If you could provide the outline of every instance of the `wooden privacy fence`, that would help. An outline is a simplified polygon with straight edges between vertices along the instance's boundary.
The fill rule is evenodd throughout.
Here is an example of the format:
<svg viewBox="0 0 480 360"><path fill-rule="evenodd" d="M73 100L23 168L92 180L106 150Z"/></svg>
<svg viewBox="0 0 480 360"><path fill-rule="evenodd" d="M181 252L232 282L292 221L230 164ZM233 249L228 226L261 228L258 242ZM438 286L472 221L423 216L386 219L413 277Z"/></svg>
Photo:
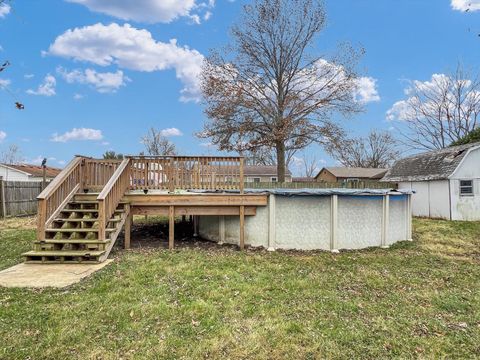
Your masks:
<svg viewBox="0 0 480 360"><path fill-rule="evenodd" d="M42 192L42 182L24 181L4 181L0 176L0 218L15 216L33 215L37 213L37 196Z"/></svg>
<svg viewBox="0 0 480 360"><path fill-rule="evenodd" d="M348 182L245 182L245 188L250 189L273 189L277 188L296 189L308 188L315 189L346 188L349 189L389 189L387 188L396 189L398 184L394 183L369 181L350 181Z"/></svg>

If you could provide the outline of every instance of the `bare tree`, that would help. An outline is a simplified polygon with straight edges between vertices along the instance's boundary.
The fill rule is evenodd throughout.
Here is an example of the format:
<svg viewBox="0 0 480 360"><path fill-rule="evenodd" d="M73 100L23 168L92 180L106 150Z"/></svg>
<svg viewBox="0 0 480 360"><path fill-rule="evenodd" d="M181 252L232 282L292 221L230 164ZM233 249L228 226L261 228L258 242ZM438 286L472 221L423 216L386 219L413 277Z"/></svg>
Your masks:
<svg viewBox="0 0 480 360"><path fill-rule="evenodd" d="M262 147L253 148L241 153L241 155L245 156L247 164L254 165L271 165L269 166L277 165L277 160L276 153L275 149L264 146ZM288 148L285 152L285 165L287 170L291 164L295 154L298 150L294 148Z"/></svg>
<svg viewBox="0 0 480 360"><path fill-rule="evenodd" d="M331 143L326 147L326 151L335 159L340 162L343 166L350 167L381 168L388 168L393 162L399 158L401 153L399 149L399 145L397 141L390 132L385 132L371 131L367 137L361 137L353 138L343 137L337 141Z"/></svg>
<svg viewBox="0 0 480 360"><path fill-rule="evenodd" d="M19 163L23 161L23 157L20 149L18 145L14 144L10 144L8 148L0 153L0 163L9 164L15 164Z"/></svg>
<svg viewBox="0 0 480 360"><path fill-rule="evenodd" d="M309 154L305 152L302 157L301 160L303 167L304 172L303 173L304 176L310 178L314 177L318 172L319 170L319 162L315 154Z"/></svg>
<svg viewBox="0 0 480 360"><path fill-rule="evenodd" d="M201 77L205 111L209 119L199 136L210 139L220 150L243 151L265 147L275 149L279 182L285 181L286 153L304 148L314 142L323 143L325 139L337 137L342 131L329 117L335 112L350 115L361 110L361 104L357 101L355 93L358 87L358 83L354 67L359 54L349 47L342 47L337 55L327 61L321 56L314 56L310 50L325 25L325 11L321 0L255 0L253 4L245 6L240 22L232 28L233 44L231 48L221 52L214 52L205 61Z"/></svg>
<svg viewBox="0 0 480 360"><path fill-rule="evenodd" d="M414 149L429 150L444 148L466 136L479 125L480 103L480 78L477 74L472 80L469 72L464 71L463 67L459 64L455 72L448 75L439 74L432 76L431 81L426 82L414 81L406 92L407 96L405 100L396 103L389 113L390 119L398 119L406 124L406 130L399 129L405 144Z"/></svg>
<svg viewBox="0 0 480 360"><path fill-rule="evenodd" d="M174 144L161 134L161 131L151 128L147 134L141 138L141 142L144 144L146 151L148 155L176 155L176 148Z"/></svg>

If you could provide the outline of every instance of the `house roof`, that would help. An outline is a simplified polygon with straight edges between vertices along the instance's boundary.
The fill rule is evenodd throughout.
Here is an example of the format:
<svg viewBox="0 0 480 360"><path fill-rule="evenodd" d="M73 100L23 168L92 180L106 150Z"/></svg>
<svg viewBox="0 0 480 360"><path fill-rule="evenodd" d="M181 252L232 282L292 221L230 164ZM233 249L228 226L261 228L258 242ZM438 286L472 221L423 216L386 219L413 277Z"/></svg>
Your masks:
<svg viewBox="0 0 480 360"><path fill-rule="evenodd" d="M375 179L379 179L383 177L387 171L387 169L375 168L370 168L348 167L323 167L317 175L316 178L320 175L321 172L325 169L338 178L360 178Z"/></svg>
<svg viewBox="0 0 480 360"><path fill-rule="evenodd" d="M40 166L28 164L11 164L7 165L5 164L1 164L9 168L17 170L21 172L23 172L35 177L42 177L43 175L43 168ZM52 178L58 175L61 171L61 169L46 166L46 177L51 178Z"/></svg>
<svg viewBox="0 0 480 360"><path fill-rule="evenodd" d="M271 166L259 165L245 165L244 168L244 175L247 176L277 176L277 166L275 165ZM291 176L291 172L287 169L286 168L285 175L290 176Z"/></svg>
<svg viewBox="0 0 480 360"><path fill-rule="evenodd" d="M455 146L414 155L397 161L382 179L382 181L389 181L393 182L404 181L415 181L436 180L447 179L454 172L470 149L476 147L480 147L480 142L465 145Z"/></svg>

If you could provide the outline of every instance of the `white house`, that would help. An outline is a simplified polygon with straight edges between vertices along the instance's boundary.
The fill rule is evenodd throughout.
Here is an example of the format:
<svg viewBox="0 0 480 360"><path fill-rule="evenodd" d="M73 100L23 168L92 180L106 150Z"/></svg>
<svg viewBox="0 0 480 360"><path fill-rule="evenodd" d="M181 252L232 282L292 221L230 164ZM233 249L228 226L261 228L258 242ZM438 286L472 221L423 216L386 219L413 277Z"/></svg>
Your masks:
<svg viewBox="0 0 480 360"><path fill-rule="evenodd" d="M412 212L414 216L421 216L454 220L467 220L471 221L480 220L480 142L456 146L424 153L405 158L396 162L383 178L382 181L397 182L400 189L410 189L416 192L412 197Z"/></svg>
<svg viewBox="0 0 480 360"><path fill-rule="evenodd" d="M0 176L3 180L8 181L43 181L43 169L41 166L25 164L8 164L10 165L0 163ZM46 166L46 177L47 181L51 180L60 173L61 169Z"/></svg>

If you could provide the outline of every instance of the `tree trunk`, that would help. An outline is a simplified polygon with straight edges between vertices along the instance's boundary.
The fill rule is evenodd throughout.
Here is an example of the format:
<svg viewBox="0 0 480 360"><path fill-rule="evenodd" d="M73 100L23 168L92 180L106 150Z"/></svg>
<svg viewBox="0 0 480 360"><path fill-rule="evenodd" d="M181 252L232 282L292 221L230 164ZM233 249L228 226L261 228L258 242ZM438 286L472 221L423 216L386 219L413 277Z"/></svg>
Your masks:
<svg viewBox="0 0 480 360"><path fill-rule="evenodd" d="M277 142L276 144L277 164L277 181L280 182L285 182L285 174L286 170L285 163L285 143L283 142Z"/></svg>

